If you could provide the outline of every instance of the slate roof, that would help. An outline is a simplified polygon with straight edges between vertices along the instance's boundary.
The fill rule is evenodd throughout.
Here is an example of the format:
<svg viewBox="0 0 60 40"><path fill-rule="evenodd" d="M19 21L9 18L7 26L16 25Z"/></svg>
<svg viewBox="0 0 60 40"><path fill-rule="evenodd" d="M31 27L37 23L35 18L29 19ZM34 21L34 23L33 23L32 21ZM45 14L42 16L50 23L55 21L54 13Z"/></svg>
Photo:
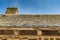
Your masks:
<svg viewBox="0 0 60 40"><path fill-rule="evenodd" d="M60 15L0 15L0 27L60 27Z"/></svg>

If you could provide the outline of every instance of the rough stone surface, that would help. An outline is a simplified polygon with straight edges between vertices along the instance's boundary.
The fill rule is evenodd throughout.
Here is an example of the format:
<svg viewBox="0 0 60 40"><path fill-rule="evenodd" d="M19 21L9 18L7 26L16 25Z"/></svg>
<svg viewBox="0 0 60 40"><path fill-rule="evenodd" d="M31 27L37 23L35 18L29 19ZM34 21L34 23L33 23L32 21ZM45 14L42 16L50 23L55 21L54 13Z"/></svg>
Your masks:
<svg viewBox="0 0 60 40"><path fill-rule="evenodd" d="M60 15L0 15L0 27L3 27L1 26L6 27L60 27Z"/></svg>

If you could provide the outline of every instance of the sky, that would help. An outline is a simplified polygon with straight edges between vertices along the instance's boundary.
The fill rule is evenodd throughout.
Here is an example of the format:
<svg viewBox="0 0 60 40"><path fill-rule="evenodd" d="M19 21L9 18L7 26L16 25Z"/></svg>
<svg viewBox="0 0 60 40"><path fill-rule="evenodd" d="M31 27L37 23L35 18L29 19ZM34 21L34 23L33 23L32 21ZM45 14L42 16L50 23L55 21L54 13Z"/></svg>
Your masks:
<svg viewBox="0 0 60 40"><path fill-rule="evenodd" d="M21 14L60 14L60 0L0 0L0 14L4 14L6 10L6 8L11 7L17 7L18 9L18 13Z"/></svg>

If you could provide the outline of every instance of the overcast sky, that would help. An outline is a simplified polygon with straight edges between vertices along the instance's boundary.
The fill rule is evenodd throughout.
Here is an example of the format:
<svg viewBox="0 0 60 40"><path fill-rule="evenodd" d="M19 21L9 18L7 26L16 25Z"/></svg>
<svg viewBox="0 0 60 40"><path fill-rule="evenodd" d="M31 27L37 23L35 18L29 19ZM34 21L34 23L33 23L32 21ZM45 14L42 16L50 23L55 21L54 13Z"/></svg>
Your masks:
<svg viewBox="0 0 60 40"><path fill-rule="evenodd" d="M11 7L17 7L19 11L19 14L60 14L60 0L0 0L0 14L4 14L6 10L6 8Z"/></svg>

